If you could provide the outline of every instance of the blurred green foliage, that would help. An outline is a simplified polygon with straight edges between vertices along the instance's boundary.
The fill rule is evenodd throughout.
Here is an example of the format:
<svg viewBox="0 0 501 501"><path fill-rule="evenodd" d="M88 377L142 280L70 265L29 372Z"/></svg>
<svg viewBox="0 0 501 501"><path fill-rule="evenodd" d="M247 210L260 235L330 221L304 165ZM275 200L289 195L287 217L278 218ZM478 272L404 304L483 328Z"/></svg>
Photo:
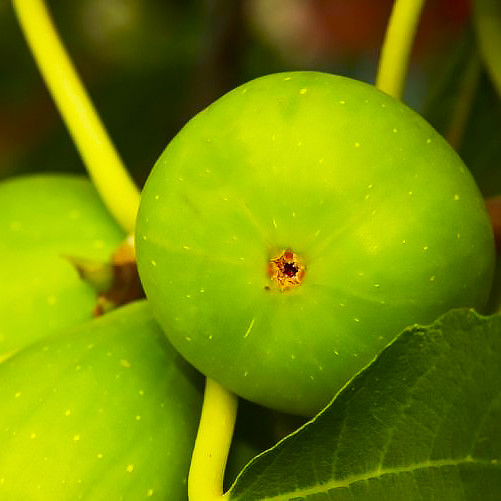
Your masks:
<svg viewBox="0 0 501 501"><path fill-rule="evenodd" d="M322 70L374 82L378 52L392 4L391 0L380 1L354 0L348 4L342 0L238 0L72 0L48 0L47 4L63 40L116 146L139 185L143 183L154 162L169 141L190 117L228 90L250 79L267 73L296 69ZM19 28L9 0L0 0L0 179L19 173L39 171L83 171L83 165L43 83ZM445 135L461 95L458 76L475 50L475 39L469 28L469 0L435 0L428 2L419 31L406 89L406 101L428 118ZM500 142L493 132L501 128L500 104L487 78L482 73L474 90L472 105L458 149L490 195L501 190L501 176L495 174L499 170Z"/></svg>

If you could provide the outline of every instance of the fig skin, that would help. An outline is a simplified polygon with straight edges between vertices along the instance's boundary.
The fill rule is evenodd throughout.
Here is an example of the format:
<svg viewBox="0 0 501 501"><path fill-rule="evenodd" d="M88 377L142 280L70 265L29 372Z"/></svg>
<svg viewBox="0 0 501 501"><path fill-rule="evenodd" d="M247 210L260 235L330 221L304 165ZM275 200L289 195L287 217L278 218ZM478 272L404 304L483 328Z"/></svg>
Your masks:
<svg viewBox="0 0 501 501"><path fill-rule="evenodd" d="M406 326L416 323L428 323L451 308L470 307L482 310L487 300L494 268L494 240L481 194L465 165L439 134L415 112L370 85L347 78L315 72L291 72L260 77L228 93L192 119L169 144L156 163L144 187L137 222L136 242L139 274L154 313L173 345L196 368L246 399L286 412L310 416L320 410L352 376L364 367ZM285 251L293 251L304 265L304 275L297 288L278 288L268 274L270 262Z"/></svg>
<svg viewBox="0 0 501 501"><path fill-rule="evenodd" d="M202 404L203 378L174 350L151 315L147 302L143 300L125 306L103 316L32 344L0 364L0 409L0 500L42 500L61 501L87 499L107 501L113 499L166 499L174 501L185 501L187 476Z"/></svg>
<svg viewBox="0 0 501 501"><path fill-rule="evenodd" d="M21 175L0 182L0 287L2 291L0 303L0 359L46 336L59 332L92 318L99 297L95 289L81 278L72 260L86 260L104 264L110 262L113 253L125 238L124 232L112 218L89 179L82 176L70 174L43 174Z"/></svg>

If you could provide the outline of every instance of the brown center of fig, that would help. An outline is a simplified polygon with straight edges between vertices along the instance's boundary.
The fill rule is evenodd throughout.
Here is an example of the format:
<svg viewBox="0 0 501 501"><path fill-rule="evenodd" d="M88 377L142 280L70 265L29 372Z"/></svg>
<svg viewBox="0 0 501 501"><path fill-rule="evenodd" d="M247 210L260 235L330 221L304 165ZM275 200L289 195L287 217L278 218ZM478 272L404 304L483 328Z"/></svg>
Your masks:
<svg viewBox="0 0 501 501"><path fill-rule="evenodd" d="M268 266L268 272L273 285L277 287L282 291L286 291L299 286L303 281L305 273L305 265L299 256L294 251L287 249L270 259Z"/></svg>

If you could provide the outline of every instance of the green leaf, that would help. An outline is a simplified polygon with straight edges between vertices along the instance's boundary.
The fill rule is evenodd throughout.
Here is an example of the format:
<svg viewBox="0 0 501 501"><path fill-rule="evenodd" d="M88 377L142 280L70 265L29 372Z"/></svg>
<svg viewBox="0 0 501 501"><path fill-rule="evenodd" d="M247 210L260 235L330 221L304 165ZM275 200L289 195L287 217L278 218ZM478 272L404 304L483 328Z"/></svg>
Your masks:
<svg viewBox="0 0 501 501"><path fill-rule="evenodd" d="M0 364L0 499L16 501L93 499L105 501L123 499L167 499L171 501L184 501L186 497L186 480L202 402L202 381L200 375L177 354L151 316L146 301L129 305L61 334L32 345Z"/></svg>
<svg viewBox="0 0 501 501"><path fill-rule="evenodd" d="M431 88L423 112L424 116L449 142L457 151L472 173L484 196L493 196L501 193L501 172L499 160L501 156L501 144L499 131L501 127L501 102L481 61L475 41L473 33L468 30L453 51L440 72L431 76Z"/></svg>
<svg viewBox="0 0 501 501"><path fill-rule="evenodd" d="M501 96L501 60L500 56L501 52L501 2L498 0L474 0L474 21L477 34L479 47L488 70L500 96Z"/></svg>
<svg viewBox="0 0 501 501"><path fill-rule="evenodd" d="M483 317L471 311L458 310L446 314L429 327L415 326L406 330L365 369L352 379L325 410L299 430L250 463L230 490L230 500L376 500L499 500L501 487L501 316Z"/></svg>
<svg viewBox="0 0 501 501"><path fill-rule="evenodd" d="M480 59L475 42L473 30L466 30L444 62L440 70L429 75L430 80L429 89L422 112L424 117L449 141L454 148L458 148L464 139L464 132L465 122L469 117L475 96L478 91L481 68Z"/></svg>

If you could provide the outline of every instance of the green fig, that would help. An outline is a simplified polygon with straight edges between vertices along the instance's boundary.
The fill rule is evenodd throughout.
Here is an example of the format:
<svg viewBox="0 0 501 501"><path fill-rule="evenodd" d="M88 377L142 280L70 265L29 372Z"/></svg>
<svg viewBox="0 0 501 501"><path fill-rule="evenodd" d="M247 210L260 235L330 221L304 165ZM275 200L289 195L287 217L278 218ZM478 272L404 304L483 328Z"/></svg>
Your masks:
<svg viewBox="0 0 501 501"><path fill-rule="evenodd" d="M89 180L78 176L64 174L50 175L20 176L0 182L0 358L9 354L44 336L67 328L91 317L97 301L97 292L92 285L82 280L73 260L87 260L103 263L109 262L113 252L125 238L124 233L107 211Z"/></svg>
<svg viewBox="0 0 501 501"><path fill-rule="evenodd" d="M495 268L493 235L481 194L464 163L440 135L414 111L370 85L347 78L315 72L291 72L261 77L229 92L191 120L169 144L156 163L144 187L137 221L136 246L139 273L154 313L175 348L200 371L249 400L287 412L308 415L318 412L353 375L363 368L407 325L430 322L453 307L484 308Z"/></svg>
<svg viewBox="0 0 501 501"><path fill-rule="evenodd" d="M124 500L159 499L186 501L188 470L202 402L202 381L200 375L180 357L152 318L146 301L138 301L60 334L49 337L27 347L0 364L0 499L12 501Z"/></svg>

